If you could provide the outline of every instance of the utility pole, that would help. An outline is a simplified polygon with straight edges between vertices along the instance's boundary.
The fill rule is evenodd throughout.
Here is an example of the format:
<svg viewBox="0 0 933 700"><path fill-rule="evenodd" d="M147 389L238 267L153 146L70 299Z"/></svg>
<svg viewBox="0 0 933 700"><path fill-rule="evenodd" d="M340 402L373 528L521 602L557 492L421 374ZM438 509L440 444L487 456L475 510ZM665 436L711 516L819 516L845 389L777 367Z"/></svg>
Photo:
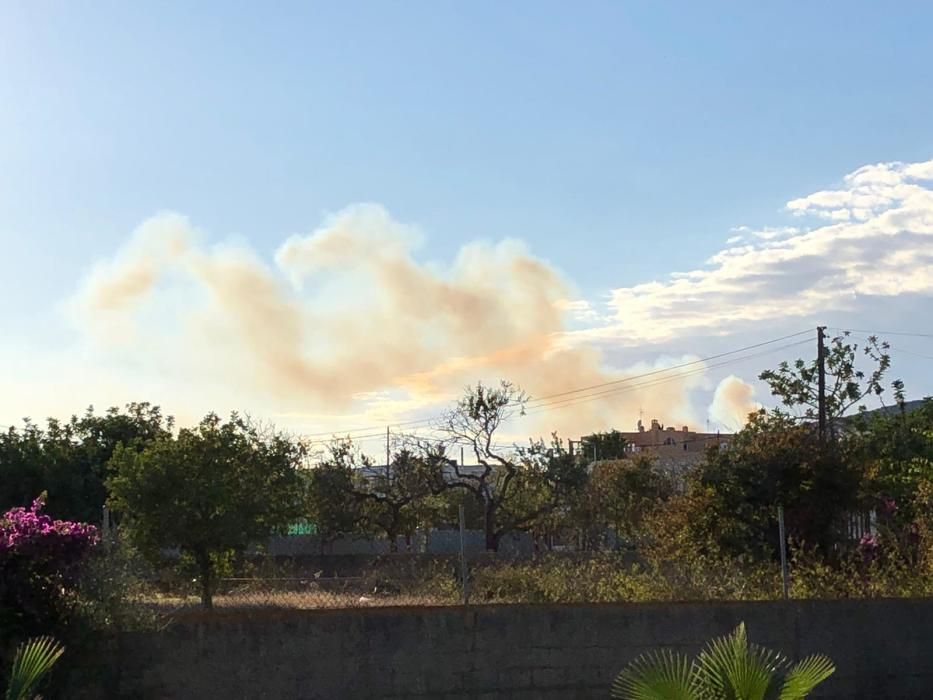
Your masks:
<svg viewBox="0 0 933 700"><path fill-rule="evenodd" d="M390 428L391 427L387 426L386 433L386 465L387 487L391 485L390 453Z"/></svg>
<svg viewBox="0 0 933 700"><path fill-rule="evenodd" d="M469 584L465 552L465 510L462 504L458 507L459 524L460 546L460 564L462 597L463 605L467 605L469 601Z"/></svg>
<svg viewBox="0 0 933 700"><path fill-rule="evenodd" d="M789 581L786 548L786 537L783 505L778 505L779 545L782 576L782 589L784 600L788 599L789 595Z"/></svg>
<svg viewBox="0 0 933 700"><path fill-rule="evenodd" d="M817 326L817 353L818 375L818 429L820 441L825 441L826 433L826 417L825 382L825 365L824 326Z"/></svg>

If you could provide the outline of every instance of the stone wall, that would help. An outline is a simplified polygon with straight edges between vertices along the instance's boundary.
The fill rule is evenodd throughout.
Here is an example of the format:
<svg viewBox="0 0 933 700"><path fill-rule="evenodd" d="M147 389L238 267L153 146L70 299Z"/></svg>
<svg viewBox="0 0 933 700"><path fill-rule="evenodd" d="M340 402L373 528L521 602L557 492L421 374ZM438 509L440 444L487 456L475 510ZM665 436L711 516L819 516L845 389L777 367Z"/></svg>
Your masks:
<svg viewBox="0 0 933 700"><path fill-rule="evenodd" d="M710 637L728 632L740 621L746 621L752 640L797 656L819 651L831 655L839 669L817 697L852 700L930 698L933 679L933 600L877 600L691 604L477 606L469 608L366 609L338 611L232 611L195 615L162 632L123 636L112 648L100 649L100 668L84 670L100 682L83 697L268 699L431 698L450 700L516 698L607 698L612 677L633 657L662 645L692 654ZM68 697L79 697L77 678Z"/></svg>

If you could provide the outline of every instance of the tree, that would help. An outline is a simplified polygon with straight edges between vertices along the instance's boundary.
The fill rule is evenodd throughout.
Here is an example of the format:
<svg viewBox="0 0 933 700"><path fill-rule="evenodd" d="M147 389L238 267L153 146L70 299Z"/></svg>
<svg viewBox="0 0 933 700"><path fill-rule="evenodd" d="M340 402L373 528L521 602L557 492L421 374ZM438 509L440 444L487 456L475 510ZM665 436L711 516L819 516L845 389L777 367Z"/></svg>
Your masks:
<svg viewBox="0 0 933 700"><path fill-rule="evenodd" d="M45 462L43 452L43 432L37 425L27 420L21 429L10 427L6 432L0 433L0 510L15 507L25 507L37 494L48 490L48 480L45 474Z"/></svg>
<svg viewBox="0 0 933 700"><path fill-rule="evenodd" d="M110 463L114 472L107 482L112 507L123 514L123 523L132 541L150 558L158 560L161 549L175 548L192 557L197 567L203 607L211 609L215 560L224 554L244 551L248 546L282 530L302 513L305 498L300 470L305 450L297 443L274 431L262 431L234 413L226 423L213 413L205 417L195 429L181 429L176 437L166 436L156 439L140 451L124 445L118 446Z"/></svg>
<svg viewBox="0 0 933 700"><path fill-rule="evenodd" d="M356 471L353 492L361 507L363 522L384 532L392 552L397 552L397 536L404 534L410 537L416 528L430 515L431 507L427 502L429 498L443 490L443 465L447 463L442 449L427 449L419 454L410 449L404 448L396 452L385 471L371 466L367 469Z"/></svg>
<svg viewBox="0 0 933 700"><path fill-rule="evenodd" d="M762 411L751 416L748 424L734 436L727 450L711 449L699 473L700 486L708 488L720 521L713 529L722 547L735 553L777 554L777 506L784 506L788 537L829 551L836 538L842 517L857 508L860 474L856 466L843 459L839 451L822 444L810 426L800 424L785 413Z"/></svg>
<svg viewBox="0 0 933 700"><path fill-rule="evenodd" d="M842 335L834 337L825 354L825 373L826 385L825 404L827 429L831 439L837 435L841 418L852 408L870 396L881 397L886 389L883 384L884 376L890 366L889 344L878 340L877 336L870 336L861 353L875 365L868 373L858 367L857 358L860 346L847 342L850 333L846 332ZM811 423L818 419L819 399L819 363L817 359L809 363L799 358L792 366L787 361L780 363L777 369L764 370L758 377L769 384L772 394L780 399L782 404L797 412L799 418ZM896 401L903 402L903 384L896 379L892 384Z"/></svg>
<svg viewBox="0 0 933 700"><path fill-rule="evenodd" d="M593 461L602 460L615 460L624 459L628 454L627 450L628 442L622 433L616 430L612 430L608 432L595 433L580 439L582 456Z"/></svg>
<svg viewBox="0 0 933 700"><path fill-rule="evenodd" d="M645 536L645 519L656 509L662 506L674 493L673 479L658 469L649 455L637 455L631 458L602 461L594 465L587 485L588 501L593 512L589 520L604 527L609 526L617 536L632 544L637 544Z"/></svg>
<svg viewBox="0 0 933 700"><path fill-rule="evenodd" d="M324 545L342 535L350 533L357 529L363 517L359 501L354 495L355 472L359 467L371 464L370 460L356 451L350 439L335 440L328 446L327 453L307 474L308 486L307 508L309 517L316 527L320 538L322 553Z"/></svg>
<svg viewBox="0 0 933 700"><path fill-rule="evenodd" d="M465 444L472 450L480 468L476 470L464 469L455 462L451 466L454 476L446 481L445 488L464 490L472 494L482 506L486 549L497 552L502 535L508 532L532 529L541 518L555 510L568 490L580 484L585 478L585 466L566 451L555 436L550 446L541 441L531 442L528 448L505 448L495 443L497 431L509 420L523 413L527 397L519 388L505 380L495 387L488 387L481 383L467 389L465 394L445 416L442 427L452 444Z"/></svg>
<svg viewBox="0 0 933 700"><path fill-rule="evenodd" d="M915 502L921 484L933 482L933 399L928 398L908 413L902 403L898 411L876 411L856 415L848 426L848 439L845 446L847 459L863 464L865 476L863 487L866 508L872 508L885 515L887 521L901 527L908 526L917 516Z"/></svg>
<svg viewBox="0 0 933 700"><path fill-rule="evenodd" d="M68 421L48 420L45 430L27 419L21 429L11 428L0 435L0 507L25 506L37 493L45 491L49 494L49 511L56 517L89 522L99 521L107 495L104 484L108 475L108 463L118 443L139 450L152 440L169 434L173 425L172 417L163 417L159 407L146 403L129 403L124 410L110 408L102 415L96 415L92 406L80 417L74 416Z"/></svg>
<svg viewBox="0 0 933 700"><path fill-rule="evenodd" d="M759 376L789 411L776 409L768 413L763 410L751 416L748 424L734 436L726 450L710 450L699 474L699 486L707 494L710 512L715 515L714 533L718 544L728 551L775 555L778 547L776 509L783 505L788 536L796 541L821 548L827 555L839 541L844 518L860 509L859 495L863 473L863 461L852 459L852 430L844 440L847 412L870 396L881 397L885 391L884 377L890 366L887 344L872 336L860 352L873 364L869 372L858 367L859 346L848 342L848 334L833 338L825 356L826 380L825 408L828 440L821 440L814 429L819 409L819 364L798 359L793 365L783 361L776 369L763 371ZM897 402L903 401L903 384L898 381L892 383Z"/></svg>

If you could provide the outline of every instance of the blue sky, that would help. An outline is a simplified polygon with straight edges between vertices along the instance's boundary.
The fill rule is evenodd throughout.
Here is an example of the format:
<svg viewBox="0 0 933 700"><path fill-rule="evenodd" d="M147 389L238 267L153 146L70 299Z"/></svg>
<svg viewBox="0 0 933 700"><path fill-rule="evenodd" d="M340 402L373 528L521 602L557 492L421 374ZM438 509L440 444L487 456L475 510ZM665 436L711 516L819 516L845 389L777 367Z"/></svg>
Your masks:
<svg viewBox="0 0 933 700"><path fill-rule="evenodd" d="M618 289L665 279L673 272L695 270L724 248L733 228L798 225L786 202L840 186L845 175L868 163L925 161L933 155L933 42L928 41L933 9L928 3L780 3L426 3L226 3L6 2L0 12L0 307L19 345L77 342L75 328L61 322L62 309L93 267L121 250L138 224L165 209L182 213L211 240L238 240L269 266L286 237L318 229L327 216L357 203L374 202L424 234L417 260L450 262L463 246L479 240L521 239L532 253L557 268L579 297L597 306ZM737 345L766 336L769 329L759 324L733 339Z"/></svg>

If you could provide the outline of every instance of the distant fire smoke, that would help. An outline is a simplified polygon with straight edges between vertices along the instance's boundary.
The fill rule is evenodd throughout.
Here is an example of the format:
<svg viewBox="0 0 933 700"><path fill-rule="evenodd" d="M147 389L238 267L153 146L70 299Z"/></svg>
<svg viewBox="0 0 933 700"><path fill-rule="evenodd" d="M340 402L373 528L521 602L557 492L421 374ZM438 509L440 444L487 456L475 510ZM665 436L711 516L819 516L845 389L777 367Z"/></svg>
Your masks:
<svg viewBox="0 0 933 700"><path fill-rule="evenodd" d="M423 262L414 257L420 238L417 231L394 221L382 207L368 204L343 210L311 234L286 239L270 264L242 245L209 246L185 218L169 213L146 221L117 256L91 271L73 301L76 318L91 337L111 343L119 338L120 357L163 369L181 383L225 386L271 412L365 412L370 405L389 411L443 403L477 380L511 379L539 398L626 377L623 372L605 367L599 349L567 341L567 316L575 306L569 286L551 265L531 255L520 241L477 242L464 246L450 264ZM628 425L640 409L678 421L690 420L686 397L696 378L684 378L645 388L623 390L596 400L535 411L527 419L528 432L548 432L556 427L567 434ZM742 397L729 384L721 401Z"/></svg>
<svg viewBox="0 0 933 700"><path fill-rule="evenodd" d="M712 402L709 408L709 415L716 422L730 430L738 430L747 423L749 414L758 410L762 405L753 400L755 387L732 374L722 380L716 388Z"/></svg>

